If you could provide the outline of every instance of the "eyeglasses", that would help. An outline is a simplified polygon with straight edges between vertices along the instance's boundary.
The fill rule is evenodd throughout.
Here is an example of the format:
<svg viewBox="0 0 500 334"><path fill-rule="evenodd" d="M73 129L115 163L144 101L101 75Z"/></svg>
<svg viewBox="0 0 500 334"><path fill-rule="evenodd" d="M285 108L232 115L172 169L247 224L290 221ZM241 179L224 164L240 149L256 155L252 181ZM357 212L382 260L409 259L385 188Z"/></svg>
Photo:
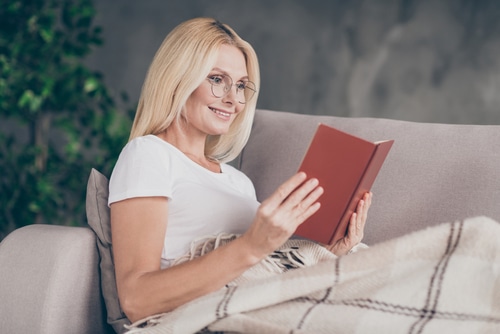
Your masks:
<svg viewBox="0 0 500 334"><path fill-rule="evenodd" d="M244 104L252 98L256 92L256 88L254 83L250 81L246 80L239 81L234 85L232 78L226 75L222 74L215 74L207 77L207 81L211 84L211 89L212 93L215 97L220 98L224 97L228 95L233 85L236 87L236 99L240 104Z"/></svg>

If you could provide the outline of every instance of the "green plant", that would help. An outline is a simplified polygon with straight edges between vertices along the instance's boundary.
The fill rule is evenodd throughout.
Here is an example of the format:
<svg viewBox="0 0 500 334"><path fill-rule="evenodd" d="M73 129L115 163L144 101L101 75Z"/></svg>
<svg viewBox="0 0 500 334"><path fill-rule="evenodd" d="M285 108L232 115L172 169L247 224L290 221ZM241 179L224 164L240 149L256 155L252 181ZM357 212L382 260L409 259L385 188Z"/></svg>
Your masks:
<svg viewBox="0 0 500 334"><path fill-rule="evenodd" d="M68 225L82 225L85 221L85 196L87 179L91 168L94 167L109 175L121 148L126 142L130 125L130 116L118 110L99 73L92 71L84 65L83 61L93 48L101 44L100 28L92 25L95 11L91 0L34 0L14 1L0 0L0 213L0 239L15 228L34 223L54 223Z"/></svg>

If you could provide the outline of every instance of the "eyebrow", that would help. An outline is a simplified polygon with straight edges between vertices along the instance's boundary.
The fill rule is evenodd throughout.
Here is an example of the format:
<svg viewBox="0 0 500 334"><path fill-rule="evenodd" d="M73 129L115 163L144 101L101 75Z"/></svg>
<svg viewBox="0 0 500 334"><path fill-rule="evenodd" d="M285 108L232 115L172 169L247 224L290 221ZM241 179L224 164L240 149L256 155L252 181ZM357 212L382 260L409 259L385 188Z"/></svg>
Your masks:
<svg viewBox="0 0 500 334"><path fill-rule="evenodd" d="M229 74L229 73L217 67L216 67L211 70L213 71L217 71L232 78ZM249 76L247 75L245 76L244 76L237 80L235 81L245 80L249 80Z"/></svg>

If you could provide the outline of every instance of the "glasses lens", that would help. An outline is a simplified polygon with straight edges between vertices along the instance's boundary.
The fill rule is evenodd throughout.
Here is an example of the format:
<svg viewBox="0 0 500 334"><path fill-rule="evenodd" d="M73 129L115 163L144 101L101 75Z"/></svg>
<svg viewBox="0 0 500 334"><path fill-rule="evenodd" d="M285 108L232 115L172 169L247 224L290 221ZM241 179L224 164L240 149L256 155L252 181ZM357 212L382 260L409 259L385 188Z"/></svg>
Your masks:
<svg viewBox="0 0 500 334"><path fill-rule="evenodd" d="M207 78L211 85L212 94L218 98L225 97L229 93L233 86L233 82L230 76L223 75L215 75ZM235 85L234 83L237 101L241 104L244 104L252 98L256 92L256 88L254 83L250 81L239 82Z"/></svg>
<svg viewBox="0 0 500 334"><path fill-rule="evenodd" d="M250 81L246 81L244 84L244 88L242 92L238 89L238 102L244 105L247 101L251 100L254 95L256 91L256 88L254 83Z"/></svg>
<svg viewBox="0 0 500 334"><path fill-rule="evenodd" d="M217 75L209 77L207 79L211 85L212 94L216 97L219 98L224 97L229 91L232 85L231 77L230 79L229 77L222 75Z"/></svg>

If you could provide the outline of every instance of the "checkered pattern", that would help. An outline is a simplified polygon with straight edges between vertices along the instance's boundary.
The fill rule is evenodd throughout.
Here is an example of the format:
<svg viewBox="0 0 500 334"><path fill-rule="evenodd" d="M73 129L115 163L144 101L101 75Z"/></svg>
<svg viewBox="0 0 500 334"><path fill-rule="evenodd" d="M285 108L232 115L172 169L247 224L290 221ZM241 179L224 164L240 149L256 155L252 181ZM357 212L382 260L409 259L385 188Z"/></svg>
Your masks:
<svg viewBox="0 0 500 334"><path fill-rule="evenodd" d="M243 279L221 290L196 300L172 312L154 317L146 328L132 328L131 333L200 333L217 332L257 333L416 333L500 333L500 224L486 217L476 217L462 222L446 223L380 244L348 256L326 259L320 250L317 264L259 278L256 272L263 271L258 266L249 270L249 279ZM299 248L300 253L303 248L308 255L313 254L306 247L317 247L310 245Z"/></svg>

